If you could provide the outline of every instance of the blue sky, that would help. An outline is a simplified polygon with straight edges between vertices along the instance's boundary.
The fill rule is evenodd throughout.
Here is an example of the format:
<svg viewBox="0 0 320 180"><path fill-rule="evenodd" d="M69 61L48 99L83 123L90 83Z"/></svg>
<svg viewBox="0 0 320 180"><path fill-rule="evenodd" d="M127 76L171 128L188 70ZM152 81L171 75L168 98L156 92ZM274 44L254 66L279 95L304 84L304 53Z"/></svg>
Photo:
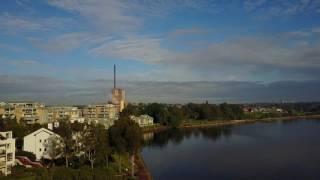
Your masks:
<svg viewBox="0 0 320 180"><path fill-rule="evenodd" d="M320 81L320 20L320 0L164 0L10 0L2 0L0 8L0 84L4 89L21 88L19 92L13 93L9 91L2 94L1 99L8 100L20 98L41 100L50 102L55 99L54 103L85 103L99 100L99 92L94 91L95 84L89 91L87 82L102 80L108 82L112 77L112 64L118 64L120 85L127 88L128 82L153 82L153 88L157 88L165 82L174 83L183 95L171 101L180 102L188 95L191 101L202 101L209 98L214 102L226 101L237 102L246 102L242 97L217 97L213 83L222 82L249 83L261 85L283 82L314 83ZM85 95L67 98L65 92L49 94L43 89L44 96L23 91L26 82L37 83L38 78L45 78L47 83L60 82L66 90L71 87ZM204 88L207 95L202 97L194 97L178 85L183 82L208 82ZM145 94L128 94L130 100L134 101L167 101L165 92L159 99L151 94L154 89L150 88ZM254 98L248 97L248 101L261 101L270 100L265 93ZM313 100L305 96L296 99L290 96L288 100L296 101ZM273 92L267 92L275 95L271 98L275 101L283 98ZM195 88L194 95L205 91ZM47 96L60 97L46 100ZM147 100L144 95L150 98Z"/></svg>

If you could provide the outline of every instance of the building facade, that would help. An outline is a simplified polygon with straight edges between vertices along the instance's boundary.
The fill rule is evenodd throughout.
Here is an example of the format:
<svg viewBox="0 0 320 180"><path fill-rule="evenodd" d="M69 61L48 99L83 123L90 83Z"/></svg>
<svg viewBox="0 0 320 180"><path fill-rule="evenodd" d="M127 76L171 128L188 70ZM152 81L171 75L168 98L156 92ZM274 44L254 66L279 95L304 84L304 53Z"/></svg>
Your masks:
<svg viewBox="0 0 320 180"><path fill-rule="evenodd" d="M76 107L70 106L58 106L54 107L46 107L47 115L48 122L53 122L61 120L69 120L72 122L78 120L80 117L81 119L81 110Z"/></svg>
<svg viewBox="0 0 320 180"><path fill-rule="evenodd" d="M151 126L154 124L154 118L148 115L141 115L137 117L135 116L130 116L130 119L136 122L140 127Z"/></svg>
<svg viewBox="0 0 320 180"><path fill-rule="evenodd" d="M122 112L125 107L125 90L118 88L113 88L112 91L112 100L111 100L113 105L115 105L118 111L121 112Z"/></svg>
<svg viewBox="0 0 320 180"><path fill-rule="evenodd" d="M42 128L24 137L24 141L23 150L35 154L36 158L37 161L41 160L41 158L47 159L51 159L49 152L53 150L49 148L52 147L48 145L53 139L57 141L58 143L62 143L62 141L59 135L45 128Z"/></svg>
<svg viewBox="0 0 320 180"><path fill-rule="evenodd" d="M45 106L44 104L36 102L16 102L14 103L6 103L6 104L2 106L1 110L3 114L2 113L2 118L8 118L12 119L16 118L17 122L20 123L31 124L38 123L43 124L47 122L47 118Z"/></svg>
<svg viewBox="0 0 320 180"><path fill-rule="evenodd" d="M14 119L15 117L15 108L11 106L7 103L3 102L1 102L0 107L0 114L3 119L7 118L10 119Z"/></svg>
<svg viewBox="0 0 320 180"><path fill-rule="evenodd" d="M114 121L118 119L118 115L119 115L118 111L115 105L111 104L92 104L85 107L84 106L83 112L83 116L86 122L94 122L102 124L107 128L108 128L114 124Z"/></svg>
<svg viewBox="0 0 320 180"><path fill-rule="evenodd" d="M12 138L12 132L10 131L6 131L8 132L0 132L0 175L5 175L11 174L11 170L12 168L15 164L15 149L16 151L15 144L15 140L16 139Z"/></svg>

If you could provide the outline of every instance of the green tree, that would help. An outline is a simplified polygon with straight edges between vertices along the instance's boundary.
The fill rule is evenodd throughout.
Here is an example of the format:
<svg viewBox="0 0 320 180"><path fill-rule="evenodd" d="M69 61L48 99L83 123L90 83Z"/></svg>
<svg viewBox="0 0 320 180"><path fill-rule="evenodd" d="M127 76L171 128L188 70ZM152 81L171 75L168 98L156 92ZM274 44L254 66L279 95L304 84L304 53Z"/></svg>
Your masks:
<svg viewBox="0 0 320 180"><path fill-rule="evenodd" d="M83 142L82 142L84 149L85 155L89 162L90 162L92 171L93 171L94 165L94 163L96 159L96 149L98 145L97 138L95 131L96 125L91 123L91 124L86 125L85 129L84 127L83 138Z"/></svg>
<svg viewBox="0 0 320 180"><path fill-rule="evenodd" d="M167 118L169 125L174 128L178 128L181 124L184 118L183 112L182 109L175 106L171 107L170 107L168 111L169 112Z"/></svg>
<svg viewBox="0 0 320 180"><path fill-rule="evenodd" d="M131 175L134 176L134 157L136 154L140 149L142 145L142 132L140 128L136 123L125 116L126 117L119 117L121 118L117 121L115 123L109 130L110 136L110 141L119 155L119 158L121 157L120 154L122 154L126 152L129 153L131 161ZM119 169L120 174L121 172L121 159L119 159Z"/></svg>
<svg viewBox="0 0 320 180"><path fill-rule="evenodd" d="M51 135L48 139L46 143L44 145L45 147L44 152L45 150L45 155L47 155L51 162L51 166L54 166L54 160L61 156L63 154L64 144L62 140L59 136L53 135Z"/></svg>
<svg viewBox="0 0 320 180"><path fill-rule="evenodd" d="M97 143L96 144L96 155L98 163L103 163L107 165L108 168L109 162L109 157L111 153L111 148L109 142L109 136L108 132L103 125L98 124L95 129L96 138L96 142L99 142Z"/></svg>
<svg viewBox="0 0 320 180"><path fill-rule="evenodd" d="M54 129L55 132L60 135L62 139L64 144L63 153L63 154L65 158L65 164L67 168L69 165L69 158L71 158L74 154L75 150L74 152L75 146L75 142L73 138L73 132L71 128L71 123L68 121L60 121L59 123L59 127Z"/></svg>

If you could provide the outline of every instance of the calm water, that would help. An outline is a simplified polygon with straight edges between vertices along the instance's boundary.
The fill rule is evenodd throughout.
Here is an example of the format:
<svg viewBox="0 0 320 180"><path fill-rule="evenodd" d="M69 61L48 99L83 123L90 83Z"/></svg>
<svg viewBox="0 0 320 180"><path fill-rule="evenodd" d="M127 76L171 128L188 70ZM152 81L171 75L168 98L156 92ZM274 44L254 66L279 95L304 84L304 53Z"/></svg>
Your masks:
<svg viewBox="0 0 320 180"><path fill-rule="evenodd" d="M266 123L259 123L247 125L213 128L185 130L172 130L154 134L148 134L150 139L142 151L144 159L154 179L168 180L205 179L286 179L290 180L299 179L320 179L320 120L296 120L294 121L289 121Z"/></svg>

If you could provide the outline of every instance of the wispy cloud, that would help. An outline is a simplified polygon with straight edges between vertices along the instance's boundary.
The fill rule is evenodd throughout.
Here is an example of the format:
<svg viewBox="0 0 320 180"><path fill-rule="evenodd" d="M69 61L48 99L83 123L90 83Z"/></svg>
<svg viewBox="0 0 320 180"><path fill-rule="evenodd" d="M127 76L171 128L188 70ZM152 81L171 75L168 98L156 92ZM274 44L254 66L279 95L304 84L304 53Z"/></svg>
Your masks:
<svg viewBox="0 0 320 180"><path fill-rule="evenodd" d="M45 40L43 39L33 38L29 38L29 41L36 47L43 50L50 52L67 52L74 49L78 48L85 43L88 38L88 34L84 33L81 33L75 32L73 33L68 33L56 36L56 37L49 38Z"/></svg>
<svg viewBox="0 0 320 180"><path fill-rule="evenodd" d="M266 3L266 0L245 0L244 3L244 8L249 11L255 10L260 7Z"/></svg>
<svg viewBox="0 0 320 180"><path fill-rule="evenodd" d="M157 63L162 62L167 58L172 58L174 55L174 53L161 47L160 42L161 44L161 39L154 38L140 37L132 37L127 38L108 41L97 47L90 50L91 54L99 56L114 57L122 59L141 61L148 63Z"/></svg>
<svg viewBox="0 0 320 180"><path fill-rule="evenodd" d="M141 19L133 14L130 14L132 8L135 8L135 5L131 3L124 3L124 1L112 0L94 0L90 1L76 0L48 0L49 4L71 12L76 13L86 19L89 24L92 24L97 27L109 32L126 31L138 28L143 22Z"/></svg>
<svg viewBox="0 0 320 180"><path fill-rule="evenodd" d="M320 8L320 1L318 0L275 0L271 1L261 0L254 1L250 0L246 0L245 2L244 0L244 8L250 12L257 13L257 16L261 19L269 19L273 17L291 16L294 15L306 13L317 13L317 12Z"/></svg>
<svg viewBox="0 0 320 180"><path fill-rule="evenodd" d="M211 72L215 74L222 72L228 73L237 77L240 73L239 69L250 74L262 74L266 75L266 72L272 74L276 73L280 76L290 72L291 73L298 71L304 72L306 77L316 78L319 74L312 71L308 71L308 69L320 68L319 61L316 60L320 58L319 44L306 44L302 47L289 45L291 42L284 42L275 38L264 38L260 37L242 38L227 41L220 43L212 43L205 47L187 52L178 52L167 49L161 46L163 39L146 38L138 37L125 39L109 41L95 48L91 49L90 53L93 55L109 57L113 57L121 59L141 61L147 63L174 66L177 68L185 67L189 67L195 70Z"/></svg>
<svg viewBox="0 0 320 180"><path fill-rule="evenodd" d="M8 51L17 52L21 52L25 50L23 48L12 45L1 43L0 44L0 48L5 50Z"/></svg>
<svg viewBox="0 0 320 180"><path fill-rule="evenodd" d="M57 29L63 29L74 23L73 19L68 18L64 18L54 17L44 18L26 17L13 15L9 13L5 12L7 13L2 13L0 16L0 30L1 30L7 33L17 33L28 32L49 31L53 31Z"/></svg>
<svg viewBox="0 0 320 180"><path fill-rule="evenodd" d="M312 32L304 31L290 31L292 32L288 32L285 34L289 36L293 37L291 36L296 37L304 37L302 38L307 37L308 37L312 35Z"/></svg>
<svg viewBox="0 0 320 180"><path fill-rule="evenodd" d="M188 36L195 35L204 35L209 33L209 30L208 29L193 27L195 28L185 28L177 29L169 33L169 37L174 38L181 36L186 36L190 35Z"/></svg>

